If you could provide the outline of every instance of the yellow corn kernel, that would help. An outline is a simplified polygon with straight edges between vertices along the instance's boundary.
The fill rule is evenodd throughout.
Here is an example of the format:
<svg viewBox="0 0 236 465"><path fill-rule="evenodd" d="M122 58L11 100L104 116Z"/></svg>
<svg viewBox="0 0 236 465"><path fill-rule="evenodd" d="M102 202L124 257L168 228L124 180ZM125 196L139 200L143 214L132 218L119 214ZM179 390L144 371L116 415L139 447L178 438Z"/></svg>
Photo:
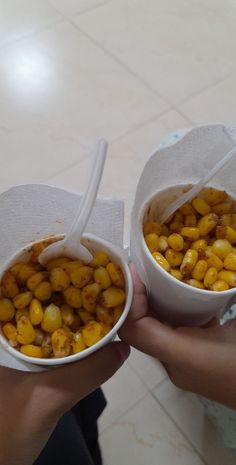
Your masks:
<svg viewBox="0 0 236 465"><path fill-rule="evenodd" d="M58 329L61 328L62 324L62 318L60 308L53 304L51 304L47 307L46 307L41 325L42 329L47 332L52 333Z"/></svg>
<svg viewBox="0 0 236 465"><path fill-rule="evenodd" d="M34 341L33 341L35 345L40 346L42 346L44 339L44 332L38 328L35 328L35 337Z"/></svg>
<svg viewBox="0 0 236 465"><path fill-rule="evenodd" d="M13 347L17 345L17 330L15 326L11 323L6 323L2 328L4 334L9 341L11 345Z"/></svg>
<svg viewBox="0 0 236 465"><path fill-rule="evenodd" d="M43 310L42 306L39 300L37 299L32 299L29 309L29 316L30 320L33 325L37 325L41 323L42 322L44 313Z"/></svg>
<svg viewBox="0 0 236 465"><path fill-rule="evenodd" d="M112 282L109 274L106 268L102 267L98 267L94 272L94 279L96 283L100 285L101 289L106 289L112 285Z"/></svg>
<svg viewBox="0 0 236 465"><path fill-rule="evenodd" d="M93 345L99 341L103 336L103 328L101 324L97 322L92 320L93 321L88 322L86 326L82 329L82 336L85 343L87 347L89 347Z"/></svg>
<svg viewBox="0 0 236 465"><path fill-rule="evenodd" d="M159 243L159 238L156 233L151 233L145 236L145 241L147 245L147 246L151 253L157 251L158 251Z"/></svg>
<svg viewBox="0 0 236 465"><path fill-rule="evenodd" d="M204 289L204 286L202 282L195 279L190 279L186 281L186 283L193 287L201 289Z"/></svg>
<svg viewBox="0 0 236 465"><path fill-rule="evenodd" d="M200 236L200 232L198 228L196 227L183 227L181 231L181 235L185 238L186 238L191 241L196 241L198 240Z"/></svg>
<svg viewBox="0 0 236 465"><path fill-rule="evenodd" d="M70 277L71 275L71 280L73 285L77 288L81 288L85 286L91 281L93 274L94 271L92 267L88 266L82 266L72 271Z"/></svg>
<svg viewBox="0 0 236 465"><path fill-rule="evenodd" d="M167 225L163 224L162 226L161 224L161 233L159 233L163 236L167 236L168 237L170 233L169 229Z"/></svg>
<svg viewBox="0 0 236 465"><path fill-rule="evenodd" d="M41 358L43 357L43 353L41 347L31 344L25 344L20 347L20 352L25 355L31 357L37 358Z"/></svg>
<svg viewBox="0 0 236 465"><path fill-rule="evenodd" d="M50 300L50 299L52 295L52 288L50 283L46 281L45 282L41 282L34 290L34 296L39 300L44 302L45 301Z"/></svg>
<svg viewBox="0 0 236 465"><path fill-rule="evenodd" d="M180 265L181 265L184 256L183 253L179 252L178 252L172 249L168 249L165 253L165 257L168 262L169 263L171 267L176 267Z"/></svg>
<svg viewBox="0 0 236 465"><path fill-rule="evenodd" d="M68 305L63 305L61 308L61 313L63 324L64 322L67 326L71 326L73 324L74 318L75 317L73 309Z"/></svg>
<svg viewBox="0 0 236 465"><path fill-rule="evenodd" d="M18 283L22 285L23 283L24 285L29 278L29 277L36 273L37 269L36 267L25 263L23 263L19 270L16 278Z"/></svg>
<svg viewBox="0 0 236 465"><path fill-rule="evenodd" d="M212 231L216 226L218 221L218 216L214 213L210 213L206 215L205 215L199 220L198 225L198 226L200 233L201 236L207 236L211 230Z"/></svg>
<svg viewBox="0 0 236 465"><path fill-rule="evenodd" d="M211 288L214 292L215 291L219 292L224 291L229 289L229 285L225 281L221 280L218 280L214 282Z"/></svg>
<svg viewBox="0 0 236 465"><path fill-rule="evenodd" d="M68 275L62 268L58 267L56 268L52 268L50 271L50 281L53 291L59 292L63 291L69 287L70 283L70 279Z"/></svg>
<svg viewBox="0 0 236 465"><path fill-rule="evenodd" d="M2 278L1 284L1 288L2 296L10 299L15 297L19 292L19 288L17 284L15 276L10 271L6 271L8 272L5 272Z"/></svg>
<svg viewBox="0 0 236 465"><path fill-rule="evenodd" d="M82 289L82 293L81 294L83 307L88 311L90 312L94 312L95 310L98 297L101 291L101 287L96 283L92 283L94 284L89 284Z"/></svg>
<svg viewBox="0 0 236 465"><path fill-rule="evenodd" d="M166 259L162 254L158 252L154 252L152 255L154 259L162 268L168 272L170 271L170 265Z"/></svg>
<svg viewBox="0 0 236 465"><path fill-rule="evenodd" d="M218 239L213 243L212 248L212 252L216 255L222 260L224 260L228 254L232 252L233 250L233 248L231 244L225 239Z"/></svg>
<svg viewBox="0 0 236 465"><path fill-rule="evenodd" d="M218 278L218 272L216 268L212 267L210 267L207 271L204 278L204 285L207 289L211 289L211 287Z"/></svg>
<svg viewBox="0 0 236 465"><path fill-rule="evenodd" d="M28 291L24 292L23 292L14 297L13 302L14 305L16 309L21 309L27 307L30 303L32 299L32 292Z"/></svg>
<svg viewBox="0 0 236 465"><path fill-rule="evenodd" d="M216 268L219 272L223 267L223 262L217 255L212 252L210 252L208 257L207 258L208 267L212 267Z"/></svg>
<svg viewBox="0 0 236 465"><path fill-rule="evenodd" d="M206 260L199 260L196 264L192 272L192 277L197 280L201 281L203 280L208 268L208 264Z"/></svg>
<svg viewBox="0 0 236 465"><path fill-rule="evenodd" d="M71 333L62 328L55 330L52 335L51 338L52 347L54 355L57 358L65 357L71 354L71 347L72 335Z"/></svg>
<svg viewBox="0 0 236 465"><path fill-rule="evenodd" d="M220 223L225 226L231 226L231 228L236 229L236 214L234 213L224 214L220 219Z"/></svg>
<svg viewBox="0 0 236 465"><path fill-rule="evenodd" d="M192 215L188 215L185 217L184 224L187 227L196 227L197 223L197 218L195 214L190 214Z"/></svg>
<svg viewBox="0 0 236 465"><path fill-rule="evenodd" d="M226 257L224 261L224 267L226 270L235 271L236 271L236 253L234 252L230 252Z"/></svg>
<svg viewBox="0 0 236 465"><path fill-rule="evenodd" d="M73 354L78 353L85 349L87 347L85 343L82 335L80 331L79 331L74 334L73 333L73 338L71 343Z"/></svg>
<svg viewBox="0 0 236 465"><path fill-rule="evenodd" d="M70 277L71 272L83 266L83 262L80 260L76 260L74 261L69 261L64 263L59 267L62 268Z"/></svg>
<svg viewBox="0 0 236 465"><path fill-rule="evenodd" d="M69 262L70 260L69 258L65 257L60 257L48 261L46 265L46 269L49 271L53 269L54 268L60 267L65 263Z"/></svg>
<svg viewBox="0 0 236 465"><path fill-rule="evenodd" d="M78 311L78 314L83 323L85 323L85 324L90 321L93 320L93 315L86 310L82 309Z"/></svg>
<svg viewBox="0 0 236 465"><path fill-rule="evenodd" d="M182 222L172 222L171 224L170 222L169 228L171 232L181 233L182 228L184 227L184 223Z"/></svg>
<svg viewBox="0 0 236 465"><path fill-rule="evenodd" d="M103 322L111 325L112 323L113 325L113 315L111 311L110 310L99 305L97 305L96 308L96 313L97 319L99 322Z"/></svg>
<svg viewBox="0 0 236 465"><path fill-rule="evenodd" d="M102 252L97 252L93 253L93 260L88 264L91 266L96 266L94 267L102 266L106 267L109 262L109 258L108 253L100 251Z"/></svg>
<svg viewBox="0 0 236 465"><path fill-rule="evenodd" d="M113 317L113 325L117 324L116 323L120 318L122 314L124 309L124 305L119 305L117 306L112 309Z"/></svg>
<svg viewBox="0 0 236 465"><path fill-rule="evenodd" d="M143 232L144 236L149 235L147 234L153 233L157 234L159 236L161 232L162 227L163 226L156 222L148 222L143 225Z"/></svg>
<svg viewBox="0 0 236 465"><path fill-rule="evenodd" d="M41 272L36 273L31 276L27 281L27 286L30 291L33 291L41 282L45 281L48 277L48 273L46 272L41 271Z"/></svg>
<svg viewBox="0 0 236 465"><path fill-rule="evenodd" d="M112 326L106 323L102 322L100 322L100 324L102 327L102 337L103 337L111 330Z"/></svg>
<svg viewBox="0 0 236 465"><path fill-rule="evenodd" d="M181 235L176 233L172 233L168 238L168 243L170 247L174 250L178 252L182 251L184 246L184 241Z"/></svg>
<svg viewBox="0 0 236 465"><path fill-rule="evenodd" d="M191 248L199 252L200 250L205 251L207 246L207 241L203 239L200 239L192 243Z"/></svg>
<svg viewBox="0 0 236 465"><path fill-rule="evenodd" d="M110 277L113 284L118 287L123 288L125 287L125 280L121 269L116 263L112 262L110 262L107 266L106 268L108 272Z"/></svg>
<svg viewBox="0 0 236 465"><path fill-rule="evenodd" d="M181 272L184 277L190 277L193 270L198 260L198 253L197 251L192 249L188 249L184 256L180 269Z"/></svg>
<svg viewBox="0 0 236 465"><path fill-rule="evenodd" d="M236 272L233 271L223 270L218 273L218 277L219 279L224 281L231 287L236 287Z"/></svg>
<svg viewBox="0 0 236 465"><path fill-rule="evenodd" d="M197 197L193 199L192 204L194 208L198 213L202 215L202 216L207 214L210 213L211 209L211 207L204 201L205 200L199 197Z"/></svg>
<svg viewBox="0 0 236 465"><path fill-rule="evenodd" d="M183 276L181 272L179 271L181 270L175 269L171 269L170 272L171 275L178 280L182 281L183 280Z"/></svg>
<svg viewBox="0 0 236 465"><path fill-rule="evenodd" d="M205 201L211 206L213 206L226 201L228 198L228 196L226 192L225 191L221 191L214 188L206 188L205 190L204 188L203 194Z"/></svg>
<svg viewBox="0 0 236 465"><path fill-rule="evenodd" d="M235 244L236 242L236 230L229 226L217 226L216 231L216 235L217 239L227 239L231 244Z"/></svg>
<svg viewBox="0 0 236 465"><path fill-rule="evenodd" d="M124 290L114 286L111 287L102 292L99 302L101 306L108 308L113 307L115 307L124 303L125 299L125 294Z"/></svg>
<svg viewBox="0 0 236 465"><path fill-rule="evenodd" d="M20 269L25 263L23 262L19 262L15 263L15 264L11 266L10 270L9 270L15 277L16 278L18 274Z"/></svg>
<svg viewBox="0 0 236 465"><path fill-rule="evenodd" d="M212 207L212 211L217 214L217 215L222 216L223 214L230 213L232 209L232 202L228 201L221 203L216 205Z"/></svg>
<svg viewBox="0 0 236 465"><path fill-rule="evenodd" d="M32 343L35 339L36 334L34 329L29 319L30 318L24 317L26 316L21 316L18 321L17 324L17 333L18 333L17 337L17 341L21 344L28 344Z"/></svg>
<svg viewBox="0 0 236 465"><path fill-rule="evenodd" d="M191 204L190 203L186 203L181 207L180 207L179 211L185 216L191 215L194 214L194 210Z"/></svg>
<svg viewBox="0 0 236 465"><path fill-rule="evenodd" d="M164 253L168 248L169 247L168 242L168 238L165 236L163 235L159 237L159 251L162 253Z"/></svg>
<svg viewBox="0 0 236 465"><path fill-rule="evenodd" d="M50 357L53 351L52 348L51 340L51 336L49 335L45 335L41 346L44 359Z"/></svg>
<svg viewBox="0 0 236 465"><path fill-rule="evenodd" d="M176 211L173 216L173 222L182 222L184 221L184 217L183 214L178 211Z"/></svg>
<svg viewBox="0 0 236 465"><path fill-rule="evenodd" d="M17 310L15 316L16 324L21 317L22 316L24 316L28 318L29 320L29 309L27 308L22 308L24 309Z"/></svg>

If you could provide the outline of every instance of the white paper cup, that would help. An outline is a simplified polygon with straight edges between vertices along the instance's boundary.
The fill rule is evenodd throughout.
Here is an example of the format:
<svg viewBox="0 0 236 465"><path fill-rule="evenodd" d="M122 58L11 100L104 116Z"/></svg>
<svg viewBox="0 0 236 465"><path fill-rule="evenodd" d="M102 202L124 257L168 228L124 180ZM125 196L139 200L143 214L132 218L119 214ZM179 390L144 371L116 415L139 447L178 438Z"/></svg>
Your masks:
<svg viewBox="0 0 236 465"><path fill-rule="evenodd" d="M138 220L141 257L141 261L140 265L145 273L145 283L147 288L149 303L151 307L157 314L162 319L174 325L180 325L199 326L204 324L214 317L221 317L236 301L236 287L226 291L218 292L198 289L179 281L161 267L157 263L152 256L146 244L143 234L143 223L148 217L152 222L155 218L156 210L160 208L161 210L175 198L179 196L188 185L180 185L166 188L145 201L141 208Z"/></svg>
<svg viewBox="0 0 236 465"><path fill-rule="evenodd" d="M117 333L117 332L124 322L128 314L132 302L133 292L133 285L131 276L127 262L126 252L118 247L92 234L87 234L83 236L83 243L90 251L106 251L111 259L115 261L121 268L123 272L125 280L126 300L125 306L121 316L112 329L100 340L95 344L79 353L68 356L69 357L51 359L33 358L25 355L12 347L8 342L0 328L0 344L12 355L16 358L28 363L48 367L62 365L80 360L90 355L104 346L114 339ZM8 261L1 270L0 275L0 280L5 270L15 263L21 260L28 261L29 257L29 251L33 244L32 242L28 247L25 247L23 253L21 248L21 251L14 254ZM34 243L43 241L41 240L34 242Z"/></svg>

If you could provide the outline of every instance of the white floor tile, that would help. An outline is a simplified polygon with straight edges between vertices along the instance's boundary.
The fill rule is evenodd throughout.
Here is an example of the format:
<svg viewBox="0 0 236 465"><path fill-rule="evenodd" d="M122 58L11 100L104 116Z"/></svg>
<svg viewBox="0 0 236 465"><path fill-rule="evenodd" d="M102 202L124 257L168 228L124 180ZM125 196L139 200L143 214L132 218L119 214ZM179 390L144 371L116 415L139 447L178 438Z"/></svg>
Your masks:
<svg viewBox="0 0 236 465"><path fill-rule="evenodd" d="M60 19L61 15L51 6L50 6L46 0L2 0L0 4L0 46L8 42L36 31Z"/></svg>
<svg viewBox="0 0 236 465"><path fill-rule="evenodd" d="M189 440L205 459L208 465L231 465L235 464L235 458L232 457L231 452L224 447L222 440L218 432L206 416L202 405L196 396L176 388L169 380L165 380L154 392L154 394L166 410L170 416L184 433Z"/></svg>
<svg viewBox="0 0 236 465"><path fill-rule="evenodd" d="M235 29L236 7L234 2L227 2L228 15L224 15L224 22L220 11L225 9L223 3L217 15L211 8L205 9L205 2L198 3L198 1L177 0L149 0L147 4L142 0L114 0L95 11L75 18L78 26L106 48L135 73L146 82L168 101L175 103L179 102L199 92L226 77L235 69L235 64L232 59L232 52L236 44L236 33Z"/></svg>
<svg viewBox="0 0 236 465"><path fill-rule="evenodd" d="M131 407L147 393L147 389L136 374L126 362L117 373L108 381L102 386L102 388L105 394L108 404L104 412L99 421L99 428L100 432L104 431L108 427L121 415Z"/></svg>
<svg viewBox="0 0 236 465"><path fill-rule="evenodd" d="M195 123L198 124L207 124L211 122L220 122L234 126L236 125L236 75L233 76L212 87L207 90L183 103L180 107L181 111Z"/></svg>
<svg viewBox="0 0 236 465"><path fill-rule="evenodd" d="M161 363L155 359L133 348L132 347L130 358L129 356L128 362L129 364L141 379L146 386L151 390L155 387L166 378L166 372Z"/></svg>
<svg viewBox="0 0 236 465"><path fill-rule="evenodd" d="M85 12L92 9L109 2L110 0L49 0L49 3L52 5L59 11L64 15L68 17L72 17L76 14Z"/></svg>
<svg viewBox="0 0 236 465"><path fill-rule="evenodd" d="M146 397L121 417L101 435L100 441L102 446L103 455L107 463L114 465L122 465L120 464L135 465L203 465L203 461L198 456L168 417L150 395L149 393ZM131 387L134 392L135 387Z"/></svg>

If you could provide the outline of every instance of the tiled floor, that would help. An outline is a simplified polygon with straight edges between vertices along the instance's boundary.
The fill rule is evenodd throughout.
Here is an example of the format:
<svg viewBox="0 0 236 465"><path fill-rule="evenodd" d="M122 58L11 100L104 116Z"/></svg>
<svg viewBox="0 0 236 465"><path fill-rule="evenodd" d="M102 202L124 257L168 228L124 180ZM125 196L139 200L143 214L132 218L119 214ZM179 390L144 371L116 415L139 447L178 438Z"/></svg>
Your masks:
<svg viewBox="0 0 236 465"><path fill-rule="evenodd" d="M101 136L107 137L111 145L100 193L105 196L125 199L126 205L125 239L128 243L129 220L135 187L148 154L172 130L197 124L219 121L234 125L236 121L236 63L234 53L236 42L236 2L231 0L111 0L0 0L0 187L2 191L18 183L44 182L82 190L89 161L89 151L96 137ZM107 465L125 464L130 465L232 465L236 462L225 449L217 432L205 416L202 406L195 396L175 389L166 378L164 371L157 362L133 350L129 361L104 387L109 403L100 425L102 448Z"/></svg>

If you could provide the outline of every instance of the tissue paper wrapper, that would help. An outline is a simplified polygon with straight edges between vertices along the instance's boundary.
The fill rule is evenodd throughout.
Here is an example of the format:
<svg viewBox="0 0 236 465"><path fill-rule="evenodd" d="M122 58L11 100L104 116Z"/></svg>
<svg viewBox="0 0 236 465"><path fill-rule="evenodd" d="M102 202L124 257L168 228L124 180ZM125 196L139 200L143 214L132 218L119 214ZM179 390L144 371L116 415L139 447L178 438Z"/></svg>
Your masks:
<svg viewBox="0 0 236 465"><path fill-rule="evenodd" d="M15 187L5 192L0 195L0 267L2 268L9 257L23 247L28 244L50 235L66 233L71 225L74 215L78 208L81 197L80 194L71 192L51 186L31 184L33 185L24 185ZM122 249L123 247L123 235L124 205L123 201L114 201L106 199L97 199L87 226L85 232L94 234L116 245ZM40 367L32 364L28 364L16 359L12 356L0 345L0 365L25 371L41 371Z"/></svg>

